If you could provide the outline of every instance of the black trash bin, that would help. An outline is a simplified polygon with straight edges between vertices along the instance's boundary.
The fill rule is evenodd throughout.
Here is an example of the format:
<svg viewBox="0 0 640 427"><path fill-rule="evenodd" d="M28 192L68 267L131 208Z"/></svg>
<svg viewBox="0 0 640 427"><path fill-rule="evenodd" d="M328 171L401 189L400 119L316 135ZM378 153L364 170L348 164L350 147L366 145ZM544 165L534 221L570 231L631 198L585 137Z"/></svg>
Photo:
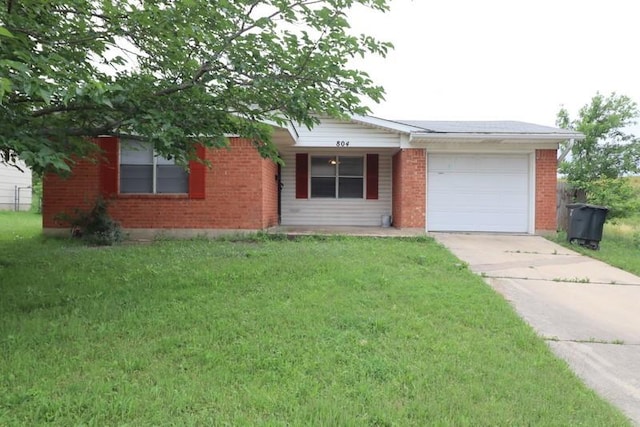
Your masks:
<svg viewBox="0 0 640 427"><path fill-rule="evenodd" d="M580 245L591 249L598 250L602 236L603 226L609 209L605 207L581 203L567 205L569 212L569 228L567 234L568 241L572 244L576 243Z"/></svg>

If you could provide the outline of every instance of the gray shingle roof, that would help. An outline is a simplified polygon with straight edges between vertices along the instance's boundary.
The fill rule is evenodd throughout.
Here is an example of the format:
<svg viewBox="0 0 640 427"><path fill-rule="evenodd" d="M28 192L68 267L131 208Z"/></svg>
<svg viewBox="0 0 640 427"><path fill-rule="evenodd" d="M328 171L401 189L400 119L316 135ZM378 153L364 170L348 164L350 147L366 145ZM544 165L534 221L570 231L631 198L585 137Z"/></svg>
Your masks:
<svg viewBox="0 0 640 427"><path fill-rule="evenodd" d="M498 134L502 133L509 134L543 134L550 135L555 134L559 135L568 134L575 134L575 131L517 121L440 121L392 120L394 122L423 129L427 133L459 133Z"/></svg>

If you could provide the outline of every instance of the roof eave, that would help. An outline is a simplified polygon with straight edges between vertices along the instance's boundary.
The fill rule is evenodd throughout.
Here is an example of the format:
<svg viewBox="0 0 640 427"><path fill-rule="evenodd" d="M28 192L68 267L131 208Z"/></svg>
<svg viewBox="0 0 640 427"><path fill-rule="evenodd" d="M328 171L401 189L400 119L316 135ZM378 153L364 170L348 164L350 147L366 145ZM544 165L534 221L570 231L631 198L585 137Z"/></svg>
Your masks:
<svg viewBox="0 0 640 427"><path fill-rule="evenodd" d="M410 142L423 142L448 140L485 141L489 140L494 141L502 141L506 140L513 141L531 141L560 142L572 139L581 139L585 136L579 133L547 134L525 133L454 133L426 132L412 132L410 135Z"/></svg>
<svg viewBox="0 0 640 427"><path fill-rule="evenodd" d="M384 129L396 132L410 134L413 132L424 130L425 129L415 126L408 125L389 120L370 116L352 115L350 118L352 122L353 122L370 126Z"/></svg>
<svg viewBox="0 0 640 427"><path fill-rule="evenodd" d="M296 144L299 139L299 134L297 129L291 121L287 120L284 124L280 124L273 120L267 119L263 119L263 123L270 125L274 128L274 142L277 144L281 144L292 145Z"/></svg>

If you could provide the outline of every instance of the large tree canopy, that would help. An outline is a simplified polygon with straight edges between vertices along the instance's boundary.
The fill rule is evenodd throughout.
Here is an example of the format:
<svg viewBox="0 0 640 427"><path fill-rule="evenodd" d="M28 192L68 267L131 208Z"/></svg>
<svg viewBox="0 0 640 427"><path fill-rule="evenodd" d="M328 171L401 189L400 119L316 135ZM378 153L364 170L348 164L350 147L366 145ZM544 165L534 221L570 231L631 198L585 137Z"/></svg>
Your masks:
<svg viewBox="0 0 640 427"><path fill-rule="evenodd" d="M626 96L613 93L607 97L599 93L592 98L591 102L580 109L577 118L572 121L567 110L563 108L559 111L556 123L560 127L579 131L585 135L585 139L575 141L563 147L569 156L560 163L559 171L567 176L567 181L576 189L585 190L589 202L608 206L612 209L611 216L625 216L634 212L637 207L634 203L636 199L630 184L621 177L640 171L640 141L625 129L634 124L639 113L637 104Z"/></svg>
<svg viewBox="0 0 640 427"><path fill-rule="evenodd" d="M592 181L603 178L617 178L625 174L637 172L640 158L640 146L635 136L627 132L625 128L634 124L638 114L637 104L628 97L623 95L612 94L606 97L598 93L592 99L590 103L584 106L579 110L577 119L571 120L568 111L562 107L557 117L557 125L562 128L576 130L586 135L583 140L575 141L569 148L571 156L560 164L560 171L566 175L569 181L579 186L587 184Z"/></svg>
<svg viewBox="0 0 640 427"><path fill-rule="evenodd" d="M6 0L0 14L0 162L12 162L17 155L36 170L67 170L74 159L88 155L96 148L86 138L106 134L134 135L152 142L159 153L185 161L193 156L196 141L215 148L226 145L224 134L237 134L254 139L262 155L276 157L276 152L269 138L269 121L283 124L289 120L309 126L316 124L315 114L338 116L350 113L366 114L363 99L381 100L384 92L365 73L349 66L349 59L370 54L385 55L391 45L366 35L352 33L345 14L353 7L366 7L381 11L389 9L386 0Z"/></svg>

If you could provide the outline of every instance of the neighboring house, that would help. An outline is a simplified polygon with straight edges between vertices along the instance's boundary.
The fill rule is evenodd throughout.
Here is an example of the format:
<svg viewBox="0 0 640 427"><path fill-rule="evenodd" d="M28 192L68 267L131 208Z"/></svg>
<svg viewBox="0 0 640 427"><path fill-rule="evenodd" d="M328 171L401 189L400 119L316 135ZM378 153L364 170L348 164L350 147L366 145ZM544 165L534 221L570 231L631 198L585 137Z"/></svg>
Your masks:
<svg viewBox="0 0 640 427"><path fill-rule="evenodd" d="M325 119L311 130L303 127L274 128L273 138L285 163L282 167L260 157L249 140L230 137L231 149L199 149L199 155L211 162L211 169L194 162L189 174L165 159L154 157L151 149L139 146L135 151L130 141L113 137L97 138L105 154L99 163L81 162L69 179L49 175L44 179L43 221L45 233L60 233L68 229L68 225L57 221L56 215L79 208L88 208L100 194L109 200L109 212L132 236L151 235L159 232L184 236L244 230L259 230L278 225L320 226L341 225L379 227L391 216L393 227L440 231L473 231L535 233L556 230L556 160L558 143L582 135L570 131L520 122L470 122L392 121L369 117L354 117L348 121Z"/></svg>
<svg viewBox="0 0 640 427"><path fill-rule="evenodd" d="M0 210L28 211L31 207L32 197L32 174L30 169L22 161L18 161L18 165L22 171L14 167L0 163Z"/></svg>

